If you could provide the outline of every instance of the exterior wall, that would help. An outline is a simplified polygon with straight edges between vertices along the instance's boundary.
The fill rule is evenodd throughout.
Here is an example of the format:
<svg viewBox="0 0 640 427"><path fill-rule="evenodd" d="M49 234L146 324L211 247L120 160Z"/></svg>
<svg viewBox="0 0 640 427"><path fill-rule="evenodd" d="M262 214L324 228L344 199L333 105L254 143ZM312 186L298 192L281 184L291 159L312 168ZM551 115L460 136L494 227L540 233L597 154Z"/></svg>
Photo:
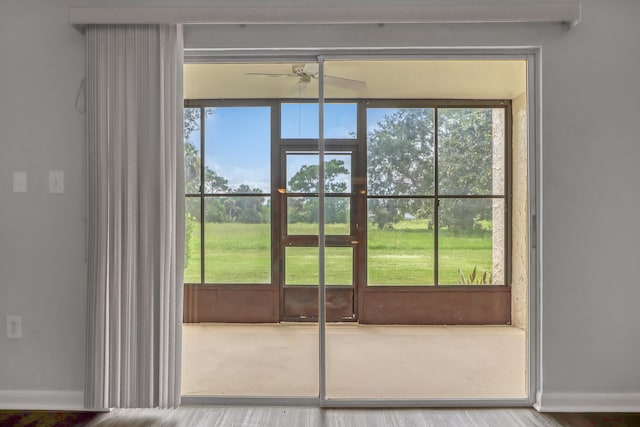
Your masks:
<svg viewBox="0 0 640 427"><path fill-rule="evenodd" d="M504 130L505 122L505 117L504 110L495 108L492 112L492 140L493 151L492 160L493 194L502 194L505 190L504 186L505 178L505 134ZM492 233L492 245L494 249L492 256L492 282L500 285L504 284L505 260L504 251L494 250L497 248L503 248L505 243L505 223L504 218L505 208L505 204L503 200L494 200L492 210L492 222L493 226Z"/></svg>
<svg viewBox="0 0 640 427"><path fill-rule="evenodd" d="M529 253L528 226L528 157L528 140L527 103L526 95L524 93L512 100L513 129L512 144L512 189L513 193L512 212L512 325L526 330L528 321L528 304L529 278L528 269L529 265L528 258Z"/></svg>

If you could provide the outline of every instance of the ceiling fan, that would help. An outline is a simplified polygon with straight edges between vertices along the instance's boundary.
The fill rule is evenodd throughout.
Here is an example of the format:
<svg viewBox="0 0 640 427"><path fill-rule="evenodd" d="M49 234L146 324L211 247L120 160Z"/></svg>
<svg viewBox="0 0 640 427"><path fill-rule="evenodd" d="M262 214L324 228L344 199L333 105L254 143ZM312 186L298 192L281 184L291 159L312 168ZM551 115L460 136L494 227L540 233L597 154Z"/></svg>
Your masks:
<svg viewBox="0 0 640 427"><path fill-rule="evenodd" d="M261 73L251 72L245 73L245 75L264 76L269 77L298 78L298 81L293 88L292 95L299 95L313 79L318 79L319 70L318 64L314 63L309 63L305 64L293 64L291 73ZM366 87L365 81L356 80L333 76L325 75L324 82L329 85L353 91L358 93L362 93Z"/></svg>

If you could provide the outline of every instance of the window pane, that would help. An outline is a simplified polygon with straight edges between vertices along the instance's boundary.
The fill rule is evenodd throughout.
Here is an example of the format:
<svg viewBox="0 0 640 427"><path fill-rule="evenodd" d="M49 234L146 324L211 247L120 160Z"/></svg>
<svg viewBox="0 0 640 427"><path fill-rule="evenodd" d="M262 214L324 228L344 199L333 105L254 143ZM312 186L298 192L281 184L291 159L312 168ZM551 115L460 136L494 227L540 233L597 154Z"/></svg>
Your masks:
<svg viewBox="0 0 640 427"><path fill-rule="evenodd" d="M355 139L357 136L357 105L353 103L349 104L343 103L325 103L324 128L324 135L326 139Z"/></svg>
<svg viewBox="0 0 640 427"><path fill-rule="evenodd" d="M319 251L317 247L285 247L285 285L319 285Z"/></svg>
<svg viewBox="0 0 640 427"><path fill-rule="evenodd" d="M351 286L353 283L353 248L349 247L325 247L325 280L327 285L344 285Z"/></svg>
<svg viewBox="0 0 640 427"><path fill-rule="evenodd" d="M201 283L201 223L200 198L192 197L187 197L185 203L185 252L184 283Z"/></svg>
<svg viewBox="0 0 640 427"><path fill-rule="evenodd" d="M336 193L347 193L351 192L351 154L335 154L329 153L325 155L325 194Z"/></svg>
<svg viewBox="0 0 640 427"><path fill-rule="evenodd" d="M434 279L433 199L369 199L368 204L368 285L433 285Z"/></svg>
<svg viewBox="0 0 640 427"><path fill-rule="evenodd" d="M292 235L317 235L319 232L318 217L318 210L319 202L318 197L303 197L289 196L287 199L287 234ZM327 197L325 200L325 234L330 235L350 235L350 198L346 197Z"/></svg>
<svg viewBox="0 0 640 427"><path fill-rule="evenodd" d="M318 218L318 197L287 197L287 234L292 235L318 235L319 231Z"/></svg>
<svg viewBox="0 0 640 427"><path fill-rule="evenodd" d="M500 109L480 108L451 108L438 110L438 118L439 190L441 194L469 195L494 194L500 195L504 194L504 167L505 163L504 120L504 110Z"/></svg>
<svg viewBox="0 0 640 427"><path fill-rule="evenodd" d="M271 134L270 107L218 107L205 109L205 193L253 192L270 193L270 154Z"/></svg>
<svg viewBox="0 0 640 427"><path fill-rule="evenodd" d="M433 195L434 188L434 110L429 108L367 108L367 159L368 191L370 195Z"/></svg>
<svg viewBox="0 0 640 427"><path fill-rule="evenodd" d="M286 174L287 192L300 193L318 193L319 157L317 153L310 154L308 153L298 153L292 154L288 153L286 156Z"/></svg>
<svg viewBox="0 0 640 427"><path fill-rule="evenodd" d="M201 155L200 151L201 145L201 133L200 129L201 123L201 116L199 108L184 108L184 138L185 182L185 192L188 194L200 193L201 164Z"/></svg>
<svg viewBox="0 0 640 427"><path fill-rule="evenodd" d="M504 220L504 199L441 199L439 210L439 285L474 284L504 284L504 241L505 237Z"/></svg>
<svg viewBox="0 0 640 427"><path fill-rule="evenodd" d="M268 197L217 197L207 198L205 202L205 283L270 283L271 277L270 208Z"/></svg>
<svg viewBox="0 0 640 427"><path fill-rule="evenodd" d="M285 265L285 285L319 285L319 251L317 247L285 247L286 256ZM353 257L353 249L349 247L325 247L325 279L326 285L336 285L351 286L353 283L352 275Z"/></svg>
<svg viewBox="0 0 640 427"><path fill-rule="evenodd" d="M350 197L325 197L325 235L350 235Z"/></svg>
<svg viewBox="0 0 640 427"><path fill-rule="evenodd" d="M319 157L317 153L287 153L286 162L286 170L287 192L300 193L318 193L319 165ZM351 190L351 154L329 153L325 154L325 193L349 193Z"/></svg>
<svg viewBox="0 0 640 427"><path fill-rule="evenodd" d="M318 103L283 103L281 111L282 122L281 137L284 139L315 139L319 138ZM324 135L325 139L355 139L357 135L357 105L353 103L325 103L324 130Z"/></svg>

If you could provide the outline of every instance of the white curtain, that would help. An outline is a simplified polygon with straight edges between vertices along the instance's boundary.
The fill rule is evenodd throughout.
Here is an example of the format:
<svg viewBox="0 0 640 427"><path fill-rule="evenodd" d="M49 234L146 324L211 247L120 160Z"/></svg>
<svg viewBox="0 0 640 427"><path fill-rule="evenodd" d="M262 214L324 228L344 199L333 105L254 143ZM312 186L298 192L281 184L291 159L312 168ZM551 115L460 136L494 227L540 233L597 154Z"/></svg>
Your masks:
<svg viewBox="0 0 640 427"><path fill-rule="evenodd" d="M180 368L184 226L184 192L182 116L183 101L182 86L182 27L174 25L94 25L86 27L86 141L88 224L88 344L85 403L88 408L122 407L174 407L180 404Z"/></svg>

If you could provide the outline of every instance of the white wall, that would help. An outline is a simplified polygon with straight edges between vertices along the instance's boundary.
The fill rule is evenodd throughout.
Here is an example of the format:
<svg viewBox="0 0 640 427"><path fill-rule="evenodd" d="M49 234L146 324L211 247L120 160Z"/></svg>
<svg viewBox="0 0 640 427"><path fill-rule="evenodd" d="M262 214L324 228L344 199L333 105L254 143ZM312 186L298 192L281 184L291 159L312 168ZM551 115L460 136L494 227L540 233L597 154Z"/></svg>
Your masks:
<svg viewBox="0 0 640 427"><path fill-rule="evenodd" d="M82 36L67 24L69 1L0 1L0 326L0 405L8 398L7 391L22 390L39 390L39 397L49 397L68 404L70 397L80 398L84 382L85 300L84 227L81 217L81 186L83 117L74 110L74 100L83 75L84 53ZM5 315L21 315L23 323L23 340L9 340L5 338ZM48 170L61 170L65 172L65 193L60 195L48 194ZM28 192L23 194L12 193L13 171L26 171L28 176ZM25 400L32 395L23 393Z"/></svg>
<svg viewBox="0 0 640 427"><path fill-rule="evenodd" d="M640 151L636 129L640 111L640 47L639 2L585 0L582 23L570 32L558 25L433 25L347 27L248 26L244 28L229 26L210 34L208 27L198 27L185 33L191 46L261 47L358 46L542 46L544 224L543 271L542 408L547 409L599 409L640 410L640 323L638 270L640 230L636 223L640 209L640 169L637 165ZM21 314L25 321L25 337L20 341L7 341L0 335L0 390L81 390L83 386L84 323L85 297L83 248L84 231L80 213L82 117L73 110L73 101L83 73L83 38L67 24L68 1L4 0L0 7L0 315ZM67 190L63 197L46 194L46 174L49 169L65 170ZM15 169L29 172L30 188L26 195L11 194L11 174ZM138 5L152 2L95 1L93 5Z"/></svg>

